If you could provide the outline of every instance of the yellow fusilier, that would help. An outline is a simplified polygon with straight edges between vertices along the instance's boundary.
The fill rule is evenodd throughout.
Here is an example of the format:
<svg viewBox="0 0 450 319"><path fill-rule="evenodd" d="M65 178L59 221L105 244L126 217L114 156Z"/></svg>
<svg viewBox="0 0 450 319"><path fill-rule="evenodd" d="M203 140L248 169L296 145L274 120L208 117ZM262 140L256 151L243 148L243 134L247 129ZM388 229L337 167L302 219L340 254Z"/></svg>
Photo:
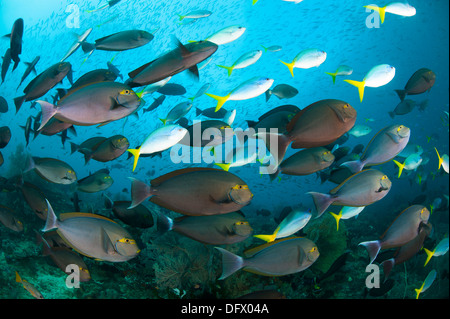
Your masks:
<svg viewBox="0 0 450 319"><path fill-rule="evenodd" d="M291 63L289 63L279 60L281 62L288 67L293 78L294 76L293 69L296 68L307 69L320 66L326 59L327 55L324 51L318 49L312 48L304 50L297 54Z"/></svg>
<svg viewBox="0 0 450 319"><path fill-rule="evenodd" d="M441 166L443 167L445 172L448 174L449 172L449 156L446 154L445 154L441 157L436 147L435 148L439 160L438 167L438 171L441 167Z"/></svg>
<svg viewBox="0 0 450 319"><path fill-rule="evenodd" d="M436 257L444 255L448 252L449 248L449 237L442 239L437 245L433 251L431 251L425 248L424 249L427 255L427 258L425 262L424 267L425 267L433 256L437 256Z"/></svg>
<svg viewBox="0 0 450 319"><path fill-rule="evenodd" d="M420 294L421 293L426 291L431 285L434 281L436 277L437 272L433 268L427 276L422 285L419 289L415 289L417 296L416 294L416 299L418 299Z"/></svg>
<svg viewBox="0 0 450 319"><path fill-rule="evenodd" d="M414 16L416 13L416 9L407 3L397 2L393 2L383 7L381 7L374 5L370 5L364 6L364 7L375 11L379 13L381 23L384 23L385 18L385 14L386 12L406 17Z"/></svg>

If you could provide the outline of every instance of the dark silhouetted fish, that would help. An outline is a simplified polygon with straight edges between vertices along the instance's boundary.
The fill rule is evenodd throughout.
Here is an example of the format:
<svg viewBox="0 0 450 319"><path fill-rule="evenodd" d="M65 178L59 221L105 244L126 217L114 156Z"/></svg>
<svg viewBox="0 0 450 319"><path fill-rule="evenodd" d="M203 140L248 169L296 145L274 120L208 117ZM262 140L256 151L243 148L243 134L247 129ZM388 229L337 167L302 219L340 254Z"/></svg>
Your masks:
<svg viewBox="0 0 450 319"><path fill-rule="evenodd" d="M22 18L19 18L14 22L11 33L5 36L10 38L11 59L15 62L12 71L14 71L18 65L20 61L19 55L22 53L22 40L24 28L24 22Z"/></svg>
<svg viewBox="0 0 450 319"><path fill-rule="evenodd" d="M8 48L2 58L3 59L1 73L2 82L3 84L7 72L11 63L11 59L10 48Z"/></svg>
<svg viewBox="0 0 450 319"><path fill-rule="evenodd" d="M405 99L406 95L414 95L423 93L431 89L435 82L436 78L436 74L432 70L425 68L421 68L414 73L408 81L403 90L395 90L399 97L402 102Z"/></svg>
<svg viewBox="0 0 450 319"><path fill-rule="evenodd" d="M17 88L18 89L28 75L32 72L36 75L37 75L37 73L35 67L38 62L40 58L40 56L38 56L31 62L26 62L24 63L28 66L27 67L25 71Z"/></svg>

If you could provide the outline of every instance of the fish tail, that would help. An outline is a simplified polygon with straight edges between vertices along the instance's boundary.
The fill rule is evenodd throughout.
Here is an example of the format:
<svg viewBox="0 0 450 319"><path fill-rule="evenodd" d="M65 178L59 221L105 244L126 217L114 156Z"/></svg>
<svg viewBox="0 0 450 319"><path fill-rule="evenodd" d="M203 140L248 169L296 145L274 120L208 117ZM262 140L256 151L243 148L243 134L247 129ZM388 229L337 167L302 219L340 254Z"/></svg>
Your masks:
<svg viewBox="0 0 450 319"><path fill-rule="evenodd" d="M38 129L39 132L48 122L57 112L56 106L52 104L45 101L39 100L37 102L41 107L41 113L42 111L41 119L41 123Z"/></svg>
<svg viewBox="0 0 450 319"><path fill-rule="evenodd" d="M279 167L277 167L277 169L273 174L269 174L270 181L271 181L275 180L278 176L280 172L281 171Z"/></svg>
<svg viewBox="0 0 450 319"><path fill-rule="evenodd" d="M231 163L215 163L215 165L220 167L221 168L225 171L229 171L229 170Z"/></svg>
<svg viewBox="0 0 450 319"><path fill-rule="evenodd" d="M377 239L376 241L372 241L362 242L358 245L363 245L367 250L369 254L370 260L370 265L374 261L378 254L381 248L381 245L379 241Z"/></svg>
<svg viewBox="0 0 450 319"><path fill-rule="evenodd" d="M395 116L395 112L390 111L391 112L388 112L389 115L393 120Z"/></svg>
<svg viewBox="0 0 450 319"><path fill-rule="evenodd" d="M341 211L337 214L336 214L332 212L329 213L335 218L337 225L337 232L339 229L339 222L342 216L342 208Z"/></svg>
<svg viewBox="0 0 450 319"><path fill-rule="evenodd" d="M35 167L35 163L32 156L28 156L27 163L27 165L23 172L24 173L25 173L34 169Z"/></svg>
<svg viewBox="0 0 450 319"><path fill-rule="evenodd" d="M87 41L83 41L81 44L82 49L84 53L88 53L92 52L95 48L95 44L86 42Z"/></svg>
<svg viewBox="0 0 450 319"><path fill-rule="evenodd" d="M288 67L290 72L292 76L293 77L294 77L294 73L293 71L295 63L295 62L288 63L281 60L278 60L282 63Z"/></svg>
<svg viewBox="0 0 450 319"><path fill-rule="evenodd" d="M228 99L230 95L230 94L227 95L222 97L220 96L215 95L207 93L205 93L206 95L211 97L217 100L218 102L215 109L215 112L217 112L223 105Z"/></svg>
<svg viewBox="0 0 450 319"><path fill-rule="evenodd" d="M86 166L88 162L93 158L93 154L92 150L88 149L83 149L83 152L85 160L85 164Z"/></svg>
<svg viewBox="0 0 450 319"><path fill-rule="evenodd" d="M269 235L256 235L252 236L258 238L267 242L271 242L275 240L277 235L280 228L279 225L274 232L273 234Z"/></svg>
<svg viewBox="0 0 450 319"><path fill-rule="evenodd" d="M46 198L47 205L48 207L46 224L42 230L44 232L51 230L58 227L57 222L57 218L50 204Z"/></svg>
<svg viewBox="0 0 450 319"><path fill-rule="evenodd" d="M79 150L80 146L75 143L71 142L70 141L71 151L71 155L77 151Z"/></svg>
<svg viewBox="0 0 450 319"><path fill-rule="evenodd" d="M316 218L320 217L331 204L334 200L333 199L329 194L325 194L316 192L308 192L307 194L311 195L313 198L314 203L316 208L317 216Z"/></svg>
<svg viewBox="0 0 450 319"><path fill-rule="evenodd" d="M131 153L134 157L133 170L134 171L137 165L138 160L140 156L140 148L138 149L127 149L127 151Z"/></svg>
<svg viewBox="0 0 450 319"><path fill-rule="evenodd" d="M358 88L358 89L360 100L361 103L363 100L365 84L365 83L364 79L363 81L345 80L344 81Z"/></svg>
<svg viewBox="0 0 450 319"><path fill-rule="evenodd" d="M394 258L390 258L390 259L384 261L380 264L383 266L384 274L385 281L387 279L392 269L395 264L395 260Z"/></svg>
<svg viewBox="0 0 450 319"><path fill-rule="evenodd" d="M402 102L403 100L404 102L404 100L406 96L406 90L395 90L395 91Z"/></svg>
<svg viewBox="0 0 450 319"><path fill-rule="evenodd" d="M418 299L421 292L422 291L422 287L418 289L415 289L416 295L416 299Z"/></svg>
<svg viewBox="0 0 450 319"><path fill-rule="evenodd" d="M204 111L196 107L195 109L196 115L196 116L200 116L203 112ZM193 101L195 97L193 97L192 100Z"/></svg>
<svg viewBox="0 0 450 319"><path fill-rule="evenodd" d="M364 163L360 160L355 160L357 161L352 161L346 162L340 165L340 166L344 166L348 168L352 173L356 173L362 170L364 166Z"/></svg>
<svg viewBox="0 0 450 319"><path fill-rule="evenodd" d="M259 1L257 0L253 0L252 3L253 6L255 4Z"/></svg>
<svg viewBox="0 0 450 319"><path fill-rule="evenodd" d="M103 195L105 197L104 201L104 205L106 209L112 209L114 205L114 203L111 198L109 198L104 192Z"/></svg>
<svg viewBox="0 0 450 319"><path fill-rule="evenodd" d="M228 73L228 76L232 76L231 75L234 69L234 67L232 66L229 67L221 65L216 65L219 67L226 69Z"/></svg>
<svg viewBox="0 0 450 319"><path fill-rule="evenodd" d="M386 6L384 7L379 7L375 5L366 5L368 6L364 6L364 7L375 11L379 13L381 23L384 23L385 17L385 12Z"/></svg>
<svg viewBox="0 0 450 319"><path fill-rule="evenodd" d="M272 95L272 90L268 89L265 93L266 102L268 102L268 101Z"/></svg>
<svg viewBox="0 0 450 319"><path fill-rule="evenodd" d="M162 234L173 229L174 221L169 217L163 214L159 213L157 213L157 229L158 233Z"/></svg>
<svg viewBox="0 0 450 319"><path fill-rule="evenodd" d="M147 198L153 195L152 191L150 186L141 181L131 177L128 178L132 181L131 190L132 203L129 207L129 209L133 208L137 206L141 203Z"/></svg>
<svg viewBox="0 0 450 319"><path fill-rule="evenodd" d="M179 18L179 21L182 21L185 17L185 16L178 14L177 14Z"/></svg>
<svg viewBox="0 0 450 319"><path fill-rule="evenodd" d="M16 282L17 282L21 283L22 281L21 277L20 276L16 270L15 273L15 278Z"/></svg>
<svg viewBox="0 0 450 319"><path fill-rule="evenodd" d="M46 240L41 236L41 240L43 243L42 250L43 256L50 256L51 254L51 248Z"/></svg>
<svg viewBox="0 0 450 319"><path fill-rule="evenodd" d="M424 249L425 253L426 251L427 257L427 258L425 262L424 267L426 266L434 254L434 250L433 252L425 248Z"/></svg>
<svg viewBox="0 0 450 319"><path fill-rule="evenodd" d="M159 118L159 120L164 124L162 125L166 125L167 119L163 119Z"/></svg>
<svg viewBox="0 0 450 319"><path fill-rule="evenodd" d="M333 81L333 84L335 84L336 77L337 73L324 72L327 74L331 76Z"/></svg>
<svg viewBox="0 0 450 319"><path fill-rule="evenodd" d="M222 256L222 265L223 263L222 275L217 279L222 280L244 267L245 263L243 258L228 251L219 247L214 247L221 252Z"/></svg>
<svg viewBox="0 0 450 319"><path fill-rule="evenodd" d="M268 48L262 45L260 46L264 49L264 52L267 52L268 51ZM255 0L254 0L255 1ZM257 1L257 0L256 1Z"/></svg>
<svg viewBox="0 0 450 319"><path fill-rule="evenodd" d="M403 164L395 160L392 161L399 167L398 179L399 177L400 179L400 177L405 166L404 162Z"/></svg>
<svg viewBox="0 0 450 319"><path fill-rule="evenodd" d="M443 162L443 159L440 155L436 147L435 146L435 150L437 154L439 162L438 163L438 171L441 167Z"/></svg>
<svg viewBox="0 0 450 319"><path fill-rule="evenodd" d="M17 114L25 100L26 99L26 95L25 95L18 97L14 98L14 102L16 109L16 114Z"/></svg>
<svg viewBox="0 0 450 319"><path fill-rule="evenodd" d="M277 162L276 161L277 168L279 164L280 164L284 157L288 147L291 141L290 141L289 137L284 134L267 132L261 134L257 133L256 136L263 139L269 151ZM277 139L272 142L275 137Z"/></svg>

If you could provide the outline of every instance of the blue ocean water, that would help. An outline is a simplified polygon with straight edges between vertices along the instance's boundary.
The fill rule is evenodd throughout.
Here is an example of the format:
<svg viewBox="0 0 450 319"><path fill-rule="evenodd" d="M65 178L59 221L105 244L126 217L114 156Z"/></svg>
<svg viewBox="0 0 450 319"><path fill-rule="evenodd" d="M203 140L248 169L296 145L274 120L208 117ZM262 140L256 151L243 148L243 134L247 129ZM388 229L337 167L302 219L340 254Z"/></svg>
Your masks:
<svg viewBox="0 0 450 319"><path fill-rule="evenodd" d="M166 263L157 264L151 255L155 234L127 226L130 232L144 248L137 258L122 264L99 262L84 257L97 271L96 282L117 282L106 289L92 288L91 293L69 290L62 282L60 290L52 290L47 282L66 275L50 263L43 262L32 231L43 227L43 221L36 218L17 192L1 193L0 203L16 210L24 219L25 233L18 235L3 227L0 236L3 249L3 272L0 277L11 290L1 290L0 298L27 298L31 296L14 281L14 269L39 287L43 295L49 298L137 298L135 291L152 291L142 297L176 298L175 289L187 292L187 298L201 298L207 294L221 298L232 298L257 290L276 289L288 298L363 298L365 272L351 273L349 263L368 264L367 253L358 242L377 239L398 215L422 194L421 204L429 207L435 198L441 198L443 208L429 217L434 229L427 246L431 249L443 238L448 236L448 175L438 168L435 146L441 154L449 154L448 127L449 92L449 30L448 1L409 1L417 12L412 18L387 13L383 24L378 23L377 16L362 6L370 4L360 0L338 1L319 1L305 0L297 4L280 0L260 0L252 6L252 0L182 1L139 1L123 0L110 8L90 13L85 10L102 7L105 1L12 1L2 0L0 4L0 35L9 34L15 19L24 19L23 47L20 64L14 72L8 71L0 92L10 106L8 112L0 115L0 126L8 126L13 134L8 146L1 150L5 161L0 168L0 176L10 178L24 168L27 155L56 158L71 164L80 179L102 168L109 168L115 183L105 192L115 200L130 200L131 177L147 181L180 168L205 165L174 165L167 151L162 157L141 158L135 171L126 155L107 163L92 161L85 165L82 153L71 154L69 142L62 144L59 136L39 136L25 147L23 126L30 115L36 116L40 107L31 110L27 101L16 115L13 100L35 76L31 73L17 91L17 87L27 63L40 56L36 69L38 74L61 59L79 34L92 27L88 42L122 30L139 29L154 33L155 38L144 46L119 53L97 50L88 58L80 48L65 61L71 63L75 80L88 71L105 67L111 59L127 80L129 72L175 48L173 35L184 44L191 40L201 40L226 26L239 25L247 29L237 40L219 46L210 63L200 70L198 82L186 71L175 75L169 82L183 85L187 92L184 96L167 96L165 102L154 111L101 126L76 126L77 136L68 133L71 142L79 144L91 137L121 134L127 137L132 147L139 145L151 131L161 126L160 119L175 105L194 95L203 84L211 83L208 93L224 95L243 82L257 75L274 79L274 84L289 84L300 91L294 98L281 100L274 96L266 103L264 95L241 101L227 101L224 108L237 110L233 127L246 127L246 120L255 121L264 113L280 105L293 104L302 109L319 100L336 99L347 101L358 113L356 123L371 127L371 133L361 137L350 136L343 146L367 145L375 133L388 125L403 124L411 129L410 143L422 146L424 163L418 170L397 178L397 167L391 161L378 167L392 180L392 190L380 201L367 207L357 219L344 220L347 234L335 240L345 241L354 257L319 289L312 292L307 278L318 277L323 269L288 276L296 282L295 287L281 277L263 277L253 274L239 275L240 285L222 287L222 292L211 289L218 281L216 275L201 274L187 282L181 278L175 285L156 278L171 266ZM327 192L337 185L327 181L323 183L317 175L299 176L280 175L282 180L270 182L269 177L260 175L258 162L251 165L229 169L247 183L254 195L251 204L242 209L256 233L269 232L278 225L275 219L286 206L315 209L308 191ZM432 267L438 271L438 278L423 298L448 298L448 256L434 258L427 268L422 267L423 251L403 266L397 266L394 278L403 285L405 274L410 276L407 284L384 294L383 298L412 298ZM432 69L436 75L436 82L429 92L407 97L419 103L427 102L425 110L414 108L410 113L392 118L388 114L400 101L394 90L403 89L411 75L420 68ZM342 79L362 80L370 69L380 63L395 66L395 77L386 85L376 88L366 87L362 103L355 88ZM318 67L294 70L294 78L279 60L291 61L301 50L317 47L327 53L326 61ZM215 64L230 65L245 52L260 49L277 44L283 48L277 52L264 52L256 63L243 69L234 70L231 77ZM72 211L73 188L43 182L45 188L53 188L61 194L48 199L67 212ZM102 193L80 193L82 210L105 214ZM208 10L213 13L190 24L180 24L178 15L198 9ZM192 242L178 242L181 234L164 234L172 248L166 248L175 261L174 246L190 251ZM335 85L325 72L333 72L342 64L352 66L353 75L337 78ZM216 105L216 100L204 95L194 100L194 108L205 109ZM250 238L245 244L232 246L236 254L258 241ZM40 259L38 272L26 268L26 261ZM4 53L9 46L8 38L0 40L0 53ZM220 276L221 261L218 257L211 271ZM52 102L56 86L41 98ZM202 255L219 257L214 250L208 248ZM144 97L149 105L160 93ZM197 117L192 109L186 117L192 122ZM68 79L56 87L70 87ZM267 216L256 213L264 209L271 213ZM298 150L289 148L286 158ZM141 266L149 271L138 276ZM185 272L194 273L191 268L183 268ZM209 257L205 257L205 264L210 265ZM418 184L416 174L423 179ZM328 254L325 249L319 258Z"/></svg>

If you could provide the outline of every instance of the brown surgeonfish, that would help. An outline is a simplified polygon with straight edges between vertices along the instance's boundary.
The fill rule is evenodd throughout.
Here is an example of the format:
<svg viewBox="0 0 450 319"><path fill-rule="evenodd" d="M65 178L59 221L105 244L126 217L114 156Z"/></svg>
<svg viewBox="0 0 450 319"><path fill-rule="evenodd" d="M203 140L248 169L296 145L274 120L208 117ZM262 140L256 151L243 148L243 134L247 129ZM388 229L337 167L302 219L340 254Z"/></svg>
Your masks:
<svg viewBox="0 0 450 319"><path fill-rule="evenodd" d="M327 208L331 205L336 205L358 207L367 206L384 198L390 190L392 183L384 173L374 169L367 169L351 176L327 194L312 192L308 192L313 198L317 213L317 217L320 217Z"/></svg>
<svg viewBox="0 0 450 319"><path fill-rule="evenodd" d="M245 252L245 257L238 256L222 248L214 247L222 253L223 270L219 280L223 280L240 269L260 275L269 276L281 276L296 273L304 270L311 266L316 261L319 256L319 252L317 247L314 242L306 238L294 237L289 237L258 246Z"/></svg>
<svg viewBox="0 0 450 319"><path fill-rule="evenodd" d="M317 147L315 148L305 149L298 152L286 159L278 166L277 170L274 174L270 174L270 179L272 180L276 178L280 172L284 174L291 175L299 175L299 176L312 174L319 171L327 168L334 162L335 156L327 149L323 147Z"/></svg>
<svg viewBox="0 0 450 319"><path fill-rule="evenodd" d="M7 126L2 126L4 127L0 127L0 148L2 148L6 147L11 139L11 131L9 127Z"/></svg>
<svg viewBox="0 0 450 319"><path fill-rule="evenodd" d="M147 198L151 196L150 201L165 208L185 215L196 216L223 214L237 211L249 204L253 196L247 184L237 176L229 172L218 169L197 167L177 170L159 177L151 181L151 185L148 185L134 178L130 178L132 181L131 193L132 201L130 208L134 207L141 203Z"/></svg>
<svg viewBox="0 0 450 319"><path fill-rule="evenodd" d="M88 193L93 193L103 191L110 187L114 181L109 174L110 173L108 169L101 169L91 174L84 178L77 181L77 190Z"/></svg>
<svg viewBox="0 0 450 319"><path fill-rule="evenodd" d="M1 205L0 206L0 223L4 225L6 227L16 232L22 232L24 228L23 224L16 216L16 215L15 211L8 207Z"/></svg>
<svg viewBox="0 0 450 319"><path fill-rule="evenodd" d="M23 91L25 95L15 98L14 101L16 108L16 113L18 112L23 102L27 101L31 101L40 97L44 95L57 84L62 81L67 75L69 80L72 84L72 65L68 62L60 62L53 65L38 75L27 85Z"/></svg>
<svg viewBox="0 0 450 319"><path fill-rule="evenodd" d="M292 142L292 148L296 149L301 148L310 148L328 145L336 140L354 126L356 120L357 112L352 106L345 102L338 100L328 99L316 102L298 112L287 125L285 134L282 132L277 134L269 133L257 134L257 136L264 138L269 141L274 137L277 141L273 147L269 146L269 150L276 160L278 165L282 160L290 143Z"/></svg>
<svg viewBox="0 0 450 319"><path fill-rule="evenodd" d="M139 228L149 228L154 226L154 222L153 217L151 212L144 204L140 204L133 208L129 208L131 204L131 201L111 201L111 208L115 216L123 222L128 225Z"/></svg>
<svg viewBox="0 0 450 319"><path fill-rule="evenodd" d="M380 264L383 266L384 271L385 281L387 279L391 271L394 266L402 263L410 259L418 253L422 248L425 240L430 234L432 230L432 226L431 223L426 224L422 223L418 234L415 238L399 248L396 252L393 258L384 261Z"/></svg>
<svg viewBox="0 0 450 319"><path fill-rule="evenodd" d="M243 214L239 211L220 215L200 216L185 216L174 219L158 213L158 221L159 231L168 231L172 230L185 236L205 244L220 245L232 244L240 242L246 239L251 235L253 231L249 223L245 218Z"/></svg>
<svg viewBox="0 0 450 319"><path fill-rule="evenodd" d="M42 178L49 182L59 184L71 184L76 182L77 178L76 174L73 168L67 163L57 159L49 158L29 157L28 162L28 166L23 173L33 170Z"/></svg>
<svg viewBox="0 0 450 319"><path fill-rule="evenodd" d="M402 211L380 238L379 240L362 242L358 245L363 245L368 251L370 259L370 264L374 261L381 249L388 249L403 246L418 236L421 224L427 224L430 214L429 210L425 206L419 205L413 205Z"/></svg>
<svg viewBox="0 0 450 319"><path fill-rule="evenodd" d="M403 90L395 90L399 97L402 102L407 95L415 95L423 93L431 89L435 82L436 78L436 74L432 70L425 68L421 68L414 73L408 81Z"/></svg>
<svg viewBox="0 0 450 319"><path fill-rule="evenodd" d="M49 202L47 200L48 210L47 221L42 231L46 232L53 229L57 229L57 232L68 245L79 253L86 256L100 260L115 262L122 262L127 261L137 256L140 251L135 241L127 231L117 223L103 216L94 214L77 212L71 213L60 214L58 220Z"/></svg>
<svg viewBox="0 0 450 319"><path fill-rule="evenodd" d="M46 198L42 191L36 186L28 182L23 182L19 187L23 195L25 200L30 207L39 218L46 221L47 215L47 205Z"/></svg>
<svg viewBox="0 0 450 319"><path fill-rule="evenodd" d="M113 51L123 51L132 49L140 47L150 42L154 38L153 34L143 30L125 30L127 31L122 31L100 38L95 40L95 44L84 42L82 44L82 49L86 54L94 50Z"/></svg>
<svg viewBox="0 0 450 319"><path fill-rule="evenodd" d="M143 86L160 81L170 76L172 76L187 69L198 78L199 76L197 64L203 61L212 55L218 48L217 44L207 41L200 41L186 44L186 45L181 44L178 40L176 40L177 48L138 68L128 74L130 78L125 82L131 87L136 87Z"/></svg>
<svg viewBox="0 0 450 319"><path fill-rule="evenodd" d="M55 118L67 123L78 125L86 126L98 124L105 124L126 117L135 111L141 105L141 98L125 84L114 82L97 82L80 88L74 91L70 94L66 94L56 105L40 100L36 101L41 105L42 115L41 125L38 130L42 129L51 118Z"/></svg>

